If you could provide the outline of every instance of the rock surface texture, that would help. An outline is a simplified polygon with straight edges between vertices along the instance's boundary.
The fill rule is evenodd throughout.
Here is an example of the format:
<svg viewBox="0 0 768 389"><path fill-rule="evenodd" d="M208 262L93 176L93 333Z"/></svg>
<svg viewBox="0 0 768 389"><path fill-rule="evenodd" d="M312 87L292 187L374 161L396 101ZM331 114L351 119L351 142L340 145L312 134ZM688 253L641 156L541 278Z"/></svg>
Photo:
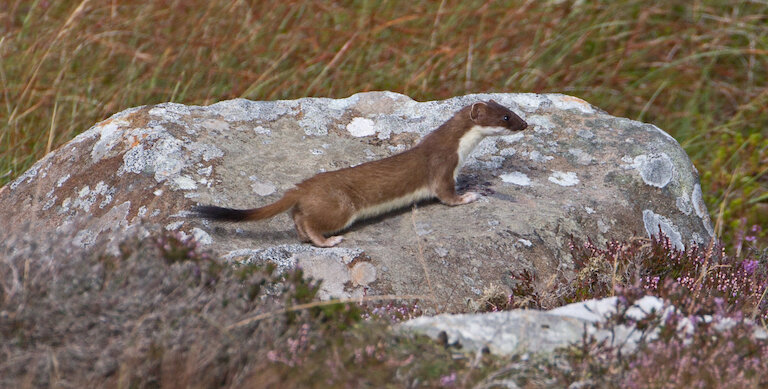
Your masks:
<svg viewBox="0 0 768 389"><path fill-rule="evenodd" d="M677 309L655 296L648 295L637 300L624 311L619 309L618 297L588 300L559 307L548 311L528 310L518 310L476 314L446 314L419 317L399 324L397 328L401 331L423 334L438 340L443 332L448 344L460 346L465 352L487 351L499 355L534 353L546 353L581 342L586 335L609 346L621 348L622 352L633 352L640 340L649 341L657 339L659 328L654 324L649 328L639 329L630 324L646 318L651 314L656 314L660 323ZM685 317L678 330L693 333L694 329L693 320L707 322L717 320L715 327L719 330L729 328L736 324L732 319L714 319L710 316L698 317ZM757 324L753 333L754 338L765 339L768 335L764 329ZM615 314L627 320L627 324L606 325Z"/></svg>
<svg viewBox="0 0 768 389"><path fill-rule="evenodd" d="M621 347L627 351L632 351L643 334L632 326L618 325L608 329L600 328L600 324L608 321L611 316L617 312L617 297L598 300L589 300L560 307L549 311L527 310L520 310L475 314L443 314L435 316L424 316L406 321L397 327L402 331L423 334L435 339L439 338L444 333L448 344L460 346L466 353L487 350L493 354L502 355L533 353L546 353L581 342L586 334L600 341L606 341L609 346ZM625 314L628 319L641 320L651 313L666 314L669 309L664 307L662 299L652 296L646 296L636 302Z"/></svg>
<svg viewBox="0 0 768 389"><path fill-rule="evenodd" d="M577 98L556 94L478 94L420 103L403 95L387 92L369 92L342 99L308 98L289 101L257 102L239 99L204 107L164 104L129 109L101 122L47 156L0 191L0 216L6 233L24 228L27 234L68 236L63 244L83 248L105 239L115 242L136 231L173 230L195 238L228 261L272 261L280 267L302 266L311 277L325 279L321 296L352 297L368 294L424 295L434 298L437 310L463 310L492 284L511 289L510 272L526 269L535 272L540 280L572 268L568 245L571 236L601 242L657 234L660 228L678 248L707 243L713 235L695 168L676 140L655 126L612 116ZM317 173L347 167L404 151L467 104L492 98L516 112L530 124L526 131L510 136L484 139L466 162L458 177L459 192L474 190L485 196L474 203L451 208L431 201L351 226L341 246L322 250L299 242L288 213L265 221L236 224L207 222L187 217L197 203L247 209L272 203L294 184Z"/></svg>

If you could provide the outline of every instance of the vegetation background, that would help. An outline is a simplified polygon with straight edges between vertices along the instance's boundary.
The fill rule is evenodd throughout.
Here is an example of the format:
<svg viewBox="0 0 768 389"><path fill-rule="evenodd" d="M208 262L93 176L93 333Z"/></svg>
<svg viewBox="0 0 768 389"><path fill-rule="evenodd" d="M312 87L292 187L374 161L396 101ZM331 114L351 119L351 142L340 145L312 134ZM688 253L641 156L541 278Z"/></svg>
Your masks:
<svg viewBox="0 0 768 389"><path fill-rule="evenodd" d="M467 355L434 342L390 334L388 324L422 313L418 305L389 301L382 305L330 304L297 309L313 301L319 284L296 271L278 275L267 265L224 266L191 243L168 235L126 244L118 259L95 249L91 256L62 253L55 237L42 239L29 233L0 243L0 387L293 387L371 387L462 386L493 387L511 377L523 387L668 387L767 387L768 343L751 338L752 325L740 324L727 331L699 322L694 336L677 331L687 318L707 314L734 319L753 318L765 329L768 303L768 0L700 0L334 1L284 0L0 0L0 186L9 183L44 155L106 117L129 107L169 101L201 105L238 97L256 100L291 99L309 96L342 97L367 90L392 90L422 101L480 92L559 92L577 96L614 115L654 123L680 141L699 170L706 201L730 257L708 250L678 253L665 241L637 241L600 248L588 242L571 247L579 275L552 287L570 291L561 303L618 294L626 301L651 292L681 308L679 317L654 319L666 323L658 341L643 343L635 357L587 340L560 354L558 363ZM513 295L489 296L487 310L538 307L548 291L534 290L527 272ZM46 263L41 253L58 258ZM249 325L224 325L243 320Z"/></svg>
<svg viewBox="0 0 768 389"><path fill-rule="evenodd" d="M0 22L0 185L7 184L47 153L104 118L129 107L169 101L201 105L238 97L256 100L291 99L309 96L343 97L367 90L392 90L419 100L441 99L461 94L483 92L558 92L575 95L617 116L654 123L674 136L688 152L700 172L706 200L719 234L729 242L744 235L755 225L766 227L768 219L768 4L764 0L578 1L395 1L219 0L93 1L3 0ZM756 235L762 247L766 245L765 230Z"/></svg>

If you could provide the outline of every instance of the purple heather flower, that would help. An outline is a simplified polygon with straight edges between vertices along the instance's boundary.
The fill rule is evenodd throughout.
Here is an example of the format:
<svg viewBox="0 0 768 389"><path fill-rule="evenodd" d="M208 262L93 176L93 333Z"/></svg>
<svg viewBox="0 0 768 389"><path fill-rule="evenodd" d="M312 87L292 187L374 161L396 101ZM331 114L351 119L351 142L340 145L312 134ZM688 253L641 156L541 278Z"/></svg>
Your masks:
<svg viewBox="0 0 768 389"><path fill-rule="evenodd" d="M441 386L447 386L452 385L455 383L456 379L456 373L454 372L449 375L445 376L444 376L440 378L440 382Z"/></svg>
<svg viewBox="0 0 768 389"><path fill-rule="evenodd" d="M748 260L743 262L743 268L748 274L752 274L756 269L758 264L758 260Z"/></svg>

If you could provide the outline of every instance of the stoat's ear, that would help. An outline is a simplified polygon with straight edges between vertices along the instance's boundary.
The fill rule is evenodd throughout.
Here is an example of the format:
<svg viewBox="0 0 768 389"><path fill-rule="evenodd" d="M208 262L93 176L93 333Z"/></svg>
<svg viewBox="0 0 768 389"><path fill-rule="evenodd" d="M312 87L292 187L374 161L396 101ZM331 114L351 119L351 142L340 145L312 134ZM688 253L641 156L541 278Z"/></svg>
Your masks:
<svg viewBox="0 0 768 389"><path fill-rule="evenodd" d="M481 107L482 108L487 104L483 102L473 103L470 113L470 119L475 122L479 117Z"/></svg>

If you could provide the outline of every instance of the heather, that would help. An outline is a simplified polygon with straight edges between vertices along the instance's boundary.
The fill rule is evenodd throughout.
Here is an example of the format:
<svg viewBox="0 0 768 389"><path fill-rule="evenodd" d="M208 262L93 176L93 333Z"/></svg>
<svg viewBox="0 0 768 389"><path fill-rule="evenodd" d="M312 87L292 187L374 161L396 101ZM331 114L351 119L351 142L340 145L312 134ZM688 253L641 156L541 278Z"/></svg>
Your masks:
<svg viewBox="0 0 768 389"><path fill-rule="evenodd" d="M658 239L612 242L601 247L589 241L571 245L577 268L576 281L561 287L570 291L565 300L618 295L621 307L628 309L636 299L649 294L661 297L674 309L668 313L656 312L639 321L628 319L619 313L606 326L631 323L644 335L636 353L622 353L621 347L599 344L589 339L565 353L576 369L570 379L601 381L598 387L609 386L633 388L650 387L764 387L768 382L768 341L753 339L753 332L763 326L768 315L768 303L765 299L768 285L768 251L752 251L741 257L730 256L722 247L714 246L677 250L664 235Z"/></svg>
<svg viewBox="0 0 768 389"><path fill-rule="evenodd" d="M192 239L171 232L124 240L119 254L109 254L104 245L74 253L62 249L55 238L28 245L29 234L4 240L0 248L4 259L0 266L0 335L4 359L0 364L1 385L12 387L70 386L145 387L266 387L285 384L294 387L363 386L491 387L508 379L534 387L578 385L587 387L761 387L767 384L768 341L752 337L768 313L765 297L768 274L768 252L749 251L735 258L715 246L677 251L667 238L598 243L573 241L571 248L576 267L570 276L536 287L534 272L517 279L520 286L512 295L487 302L487 309L512 309L524 300L528 306L549 307L590 298L619 296L619 311L601 327L611 330L616 325L632 325L642 336L634 351L587 336L580 342L548 356L522 355L507 357L463 353L461 346L392 331L393 324L425 313L422 306L432 307L430 300L374 296L361 302L315 301L320 282L305 277L299 269L279 274L271 264L223 263L213 258ZM672 311L653 312L636 321L623 315L636 299L649 294L662 297Z"/></svg>

